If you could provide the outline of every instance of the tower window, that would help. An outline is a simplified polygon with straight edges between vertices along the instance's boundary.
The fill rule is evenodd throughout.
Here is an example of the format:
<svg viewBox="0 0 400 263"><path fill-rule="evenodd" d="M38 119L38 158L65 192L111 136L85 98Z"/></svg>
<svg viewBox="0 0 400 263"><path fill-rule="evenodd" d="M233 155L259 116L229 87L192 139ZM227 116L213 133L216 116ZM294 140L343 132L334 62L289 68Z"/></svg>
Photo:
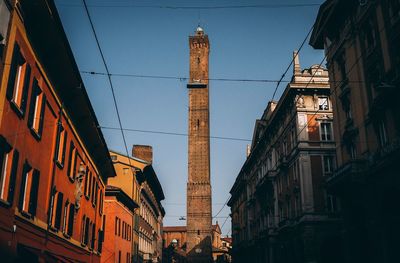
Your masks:
<svg viewBox="0 0 400 263"><path fill-rule="evenodd" d="M200 64L200 57L197 57L197 64Z"/></svg>

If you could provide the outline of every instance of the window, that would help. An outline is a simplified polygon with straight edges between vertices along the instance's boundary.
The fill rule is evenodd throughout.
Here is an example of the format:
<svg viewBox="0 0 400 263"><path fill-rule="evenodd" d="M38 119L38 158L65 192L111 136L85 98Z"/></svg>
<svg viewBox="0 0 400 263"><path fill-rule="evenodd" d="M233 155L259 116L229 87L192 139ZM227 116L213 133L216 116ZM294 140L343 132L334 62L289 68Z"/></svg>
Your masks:
<svg viewBox="0 0 400 263"><path fill-rule="evenodd" d="M100 230L98 230L98 241L97 245L98 244L97 250L100 254L102 251L102 245L104 238L104 232Z"/></svg>
<svg viewBox="0 0 400 263"><path fill-rule="evenodd" d="M40 88L39 88L37 79L35 78L33 82L33 86L32 91L30 103L30 108L28 120L28 127L33 131L37 138L40 138L42 134L43 128L44 119L44 115L46 99L45 95Z"/></svg>
<svg viewBox="0 0 400 263"><path fill-rule="evenodd" d="M393 23L395 23L400 16L400 0L389 0L389 11L392 24Z"/></svg>
<svg viewBox="0 0 400 263"><path fill-rule="evenodd" d="M130 261L130 254L131 253L127 252L126 257L126 262L129 263Z"/></svg>
<svg viewBox="0 0 400 263"><path fill-rule="evenodd" d="M329 174L333 172L334 168L334 157L332 156L326 155L328 156L323 156L323 162L324 170L324 174Z"/></svg>
<svg viewBox="0 0 400 263"><path fill-rule="evenodd" d="M93 223L91 226L91 239L90 248L93 249L95 248L96 234L96 225Z"/></svg>
<svg viewBox="0 0 400 263"><path fill-rule="evenodd" d="M362 29L361 40L365 48L365 51L368 53L372 52L375 47L377 43L377 34L375 24L375 18L374 20L372 16L371 18L366 21Z"/></svg>
<svg viewBox="0 0 400 263"><path fill-rule="evenodd" d="M10 69L9 77L7 87L6 96L11 102L12 107L17 113L21 117L23 117L26 109L29 82L30 80L31 70L30 66L25 59L21 53L19 45L15 42Z"/></svg>
<svg viewBox="0 0 400 263"><path fill-rule="evenodd" d="M328 97L318 97L318 100L319 110L329 110L329 104Z"/></svg>
<svg viewBox="0 0 400 263"><path fill-rule="evenodd" d="M82 225L82 232L81 230L82 236L82 241L81 241L83 245L87 245L89 240L89 238L90 224L89 226L90 221L88 217L84 216L83 218Z"/></svg>
<svg viewBox="0 0 400 263"><path fill-rule="evenodd" d="M68 171L67 171L69 179L72 181L76 180L75 179L75 176L77 172L76 170L77 158L77 152L74 144L71 140L70 144L70 148L68 164Z"/></svg>
<svg viewBox="0 0 400 263"><path fill-rule="evenodd" d="M96 184L97 184L95 176L92 176L91 191L91 201L93 206L97 205L96 204Z"/></svg>
<svg viewBox="0 0 400 263"><path fill-rule="evenodd" d="M84 193L87 200L89 200L90 193L91 181L91 172L88 167L86 167L85 182L85 189Z"/></svg>
<svg viewBox="0 0 400 263"><path fill-rule="evenodd" d="M57 136L57 140L55 154L55 159L57 164L61 167L63 167L65 158L65 152L67 137L67 133L63 126L61 122L61 116L58 125Z"/></svg>
<svg viewBox="0 0 400 263"><path fill-rule="evenodd" d="M338 203L336 197L328 194L326 194L326 199L327 211L330 212L334 212L338 211Z"/></svg>
<svg viewBox="0 0 400 263"><path fill-rule="evenodd" d="M117 156L115 155L111 155L111 160L113 161L117 161Z"/></svg>
<svg viewBox="0 0 400 263"><path fill-rule="evenodd" d="M59 192L55 192L53 195L52 205L51 214L51 225L55 231L60 229L61 222L61 218L63 203L63 193Z"/></svg>
<svg viewBox="0 0 400 263"><path fill-rule="evenodd" d="M121 251L119 251L118 254L118 263L121 263Z"/></svg>
<svg viewBox="0 0 400 263"><path fill-rule="evenodd" d="M15 190L15 182L18 165L19 157L19 153L16 149L12 149L11 147L1 135L0 137L0 199L7 202L9 206L12 204Z"/></svg>
<svg viewBox="0 0 400 263"><path fill-rule="evenodd" d="M26 162L24 163L23 170L21 185L21 188L19 200L19 211L24 215L30 217L35 217L36 213L38 194L39 182L40 173L38 170L34 169Z"/></svg>
<svg viewBox="0 0 400 263"><path fill-rule="evenodd" d="M330 122L321 122L320 124L321 140L324 141L331 141L333 139L332 132L332 123Z"/></svg>
<svg viewBox="0 0 400 263"><path fill-rule="evenodd" d="M103 213L103 193L102 189L100 189L99 200L99 212L101 216Z"/></svg>
<svg viewBox="0 0 400 263"><path fill-rule="evenodd" d="M67 200L65 204L63 222L63 233L68 236L71 237L73 233L74 218L75 212L75 206Z"/></svg>
<svg viewBox="0 0 400 263"><path fill-rule="evenodd" d="M386 130L386 126L384 120L380 120L378 124L378 133L377 133L380 145L381 146L385 146L388 142L387 134Z"/></svg>
<svg viewBox="0 0 400 263"><path fill-rule="evenodd" d="M348 151L351 159L356 159L357 153L356 148L354 144L355 143L351 143L348 147Z"/></svg>

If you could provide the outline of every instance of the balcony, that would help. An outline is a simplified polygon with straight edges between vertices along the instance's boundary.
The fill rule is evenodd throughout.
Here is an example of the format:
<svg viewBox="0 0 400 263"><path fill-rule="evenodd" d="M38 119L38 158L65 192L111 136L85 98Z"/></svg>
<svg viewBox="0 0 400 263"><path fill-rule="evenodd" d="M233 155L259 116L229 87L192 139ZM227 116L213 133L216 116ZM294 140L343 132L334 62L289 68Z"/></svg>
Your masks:
<svg viewBox="0 0 400 263"><path fill-rule="evenodd" d="M335 190L337 188L341 188L344 186L352 188L355 185L360 185L364 183L365 179L365 175L368 170L368 164L367 160L363 159L354 159L342 166L334 172L331 176L326 179L326 184L331 190Z"/></svg>
<svg viewBox="0 0 400 263"><path fill-rule="evenodd" d="M384 146L383 146L372 156L371 165L372 170L378 170L393 163L400 158L400 139L396 139L388 144Z"/></svg>

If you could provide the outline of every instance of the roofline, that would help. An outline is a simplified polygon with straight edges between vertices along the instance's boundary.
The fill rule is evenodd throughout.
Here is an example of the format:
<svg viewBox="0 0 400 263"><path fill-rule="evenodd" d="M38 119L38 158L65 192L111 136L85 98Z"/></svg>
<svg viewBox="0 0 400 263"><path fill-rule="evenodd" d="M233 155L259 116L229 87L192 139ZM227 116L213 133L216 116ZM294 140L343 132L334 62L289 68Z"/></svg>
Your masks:
<svg viewBox="0 0 400 263"><path fill-rule="evenodd" d="M151 163L139 158L131 156L127 156L126 154L121 154L123 153L113 150L109 149L110 154L111 153L114 153L129 159L140 162L144 164L151 165Z"/></svg>
<svg viewBox="0 0 400 263"><path fill-rule="evenodd" d="M105 196L115 196L119 202L120 202L130 209L133 213L136 208L139 208L139 205L129 196L124 192L121 188L112 186L112 187L107 185L106 188L105 192Z"/></svg>

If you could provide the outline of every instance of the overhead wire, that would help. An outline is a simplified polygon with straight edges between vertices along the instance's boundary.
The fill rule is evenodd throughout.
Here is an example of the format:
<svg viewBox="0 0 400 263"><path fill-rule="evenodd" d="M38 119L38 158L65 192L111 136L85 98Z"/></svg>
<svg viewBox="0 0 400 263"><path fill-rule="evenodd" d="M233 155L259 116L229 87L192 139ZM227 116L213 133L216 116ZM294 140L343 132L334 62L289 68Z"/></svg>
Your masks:
<svg viewBox="0 0 400 263"><path fill-rule="evenodd" d="M103 8L127 8L125 7L141 8L168 9L173 10L209 10L232 9L247 9L251 8L252 9L256 8L263 9L278 9L285 8L316 7L321 5L318 3L296 3L288 4L282 3L284 4L269 4L247 5L215 5L201 6L179 5L143 5L130 3L124 4L126 3L116 4L115 2L112 4L89 4L88 6L92 7ZM57 6L76 7L82 7L78 4L64 3L58 3Z"/></svg>
<svg viewBox="0 0 400 263"><path fill-rule="evenodd" d="M186 133L168 132L164 131L148 130L135 129L123 128L124 131L136 132L145 133L159 134L166 135L182 136L187 137L190 135ZM212 136L197 136L200 137L204 137L208 138L224 140L239 141L244 141L248 142L252 141L250 139L238 138L232 137ZM115 130L119 130L119 128L106 126L98 126L99 128L104 129Z"/></svg>

